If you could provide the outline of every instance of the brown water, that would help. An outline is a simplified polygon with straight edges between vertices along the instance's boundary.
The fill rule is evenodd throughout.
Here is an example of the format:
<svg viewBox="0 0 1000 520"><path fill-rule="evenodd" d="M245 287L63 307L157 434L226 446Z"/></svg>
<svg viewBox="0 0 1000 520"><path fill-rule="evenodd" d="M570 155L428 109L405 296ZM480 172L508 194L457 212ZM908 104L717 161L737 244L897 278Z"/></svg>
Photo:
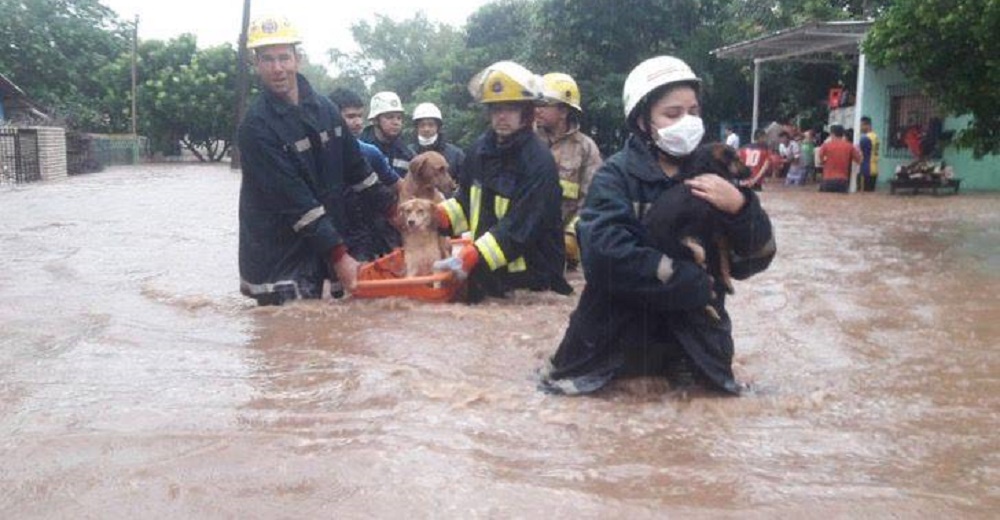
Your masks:
<svg viewBox="0 0 1000 520"><path fill-rule="evenodd" d="M594 398L549 397L536 391L533 372L560 340L575 299L530 293L473 307L392 301L309 302L280 308L255 308L237 293L236 218L239 178L225 166L130 167L0 192L0 518L104 518L619 517L799 517L816 512L836 517L992 517L1000 505L1000 195L919 196L821 195L809 189L772 190L762 196L776 226L779 254L769 271L739 285L730 305L736 329L736 373L755 390L741 399L677 394L650 380L622 384Z"/></svg>

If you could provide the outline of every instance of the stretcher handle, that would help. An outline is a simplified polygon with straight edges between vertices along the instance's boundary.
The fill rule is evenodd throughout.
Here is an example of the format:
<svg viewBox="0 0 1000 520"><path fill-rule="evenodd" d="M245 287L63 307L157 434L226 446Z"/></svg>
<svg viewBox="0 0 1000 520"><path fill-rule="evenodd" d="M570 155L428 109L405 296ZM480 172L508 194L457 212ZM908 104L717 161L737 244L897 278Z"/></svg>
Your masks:
<svg viewBox="0 0 1000 520"><path fill-rule="evenodd" d="M379 287L398 287L431 284L437 282L450 282L454 277L454 272L448 271L425 276L413 277L406 277L391 279L357 281L358 287L368 287L372 288Z"/></svg>

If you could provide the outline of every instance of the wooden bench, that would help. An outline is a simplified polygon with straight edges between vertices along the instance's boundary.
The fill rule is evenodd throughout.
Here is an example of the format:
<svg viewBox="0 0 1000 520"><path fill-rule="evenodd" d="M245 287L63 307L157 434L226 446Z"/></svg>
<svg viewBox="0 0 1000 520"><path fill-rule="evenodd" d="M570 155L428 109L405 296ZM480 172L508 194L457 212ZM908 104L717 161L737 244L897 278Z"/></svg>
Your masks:
<svg viewBox="0 0 1000 520"><path fill-rule="evenodd" d="M895 194L897 190L911 190L911 194L916 194L924 190L929 190L934 196L939 195L939 190L952 190L950 194L957 194L959 190L961 179L949 179L941 181L934 179L910 179L906 180L900 179L894 179L890 181L890 194Z"/></svg>

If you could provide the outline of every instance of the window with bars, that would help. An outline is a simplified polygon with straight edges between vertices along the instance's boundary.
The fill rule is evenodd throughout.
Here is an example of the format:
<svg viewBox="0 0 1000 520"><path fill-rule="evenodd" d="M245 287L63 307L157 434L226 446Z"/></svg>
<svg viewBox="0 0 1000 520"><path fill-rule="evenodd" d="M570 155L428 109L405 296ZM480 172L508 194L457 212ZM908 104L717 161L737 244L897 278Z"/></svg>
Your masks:
<svg viewBox="0 0 1000 520"><path fill-rule="evenodd" d="M889 100L888 126L885 136L886 148L886 156L896 158L911 158L922 154L921 150L928 151L928 138L933 137L931 145L936 145L942 129L943 115L930 98L912 86L899 85L887 87L887 96ZM936 146L930 146L930 151L922 155L934 155Z"/></svg>

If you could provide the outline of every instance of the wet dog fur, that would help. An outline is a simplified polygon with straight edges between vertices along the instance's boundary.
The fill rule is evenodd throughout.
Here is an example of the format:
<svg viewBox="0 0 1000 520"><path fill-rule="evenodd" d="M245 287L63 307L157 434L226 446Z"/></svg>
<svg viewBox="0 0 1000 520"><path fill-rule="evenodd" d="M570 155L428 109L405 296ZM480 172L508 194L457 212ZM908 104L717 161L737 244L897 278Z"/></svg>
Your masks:
<svg viewBox="0 0 1000 520"><path fill-rule="evenodd" d="M672 259L682 259L696 262L722 283L729 294L733 293L730 265L731 247L722 230L719 211L706 201L695 196L685 184L678 184L660 195L643 217L643 222L650 244ZM677 181L683 181L704 173L714 173L735 184L740 180L749 178L750 172L740 159L736 150L721 143L709 143L699 147L684 160L676 177ZM710 304L705 310L713 319L720 319L719 314Z"/></svg>
<svg viewBox="0 0 1000 520"><path fill-rule="evenodd" d="M434 262L444 258L450 254L450 247L446 237L441 236L438 232L435 215L436 209L434 202L420 198L412 198L399 205L399 213L401 224L402 245L404 254L407 277L418 276L424 276L432 274Z"/></svg>
<svg viewBox="0 0 1000 520"><path fill-rule="evenodd" d="M447 161L444 156L437 152L429 151L417 155L410 161L408 174L401 180L400 201L406 201L412 198L420 198L439 203L444 201L443 191L449 193L454 192L454 185Z"/></svg>

